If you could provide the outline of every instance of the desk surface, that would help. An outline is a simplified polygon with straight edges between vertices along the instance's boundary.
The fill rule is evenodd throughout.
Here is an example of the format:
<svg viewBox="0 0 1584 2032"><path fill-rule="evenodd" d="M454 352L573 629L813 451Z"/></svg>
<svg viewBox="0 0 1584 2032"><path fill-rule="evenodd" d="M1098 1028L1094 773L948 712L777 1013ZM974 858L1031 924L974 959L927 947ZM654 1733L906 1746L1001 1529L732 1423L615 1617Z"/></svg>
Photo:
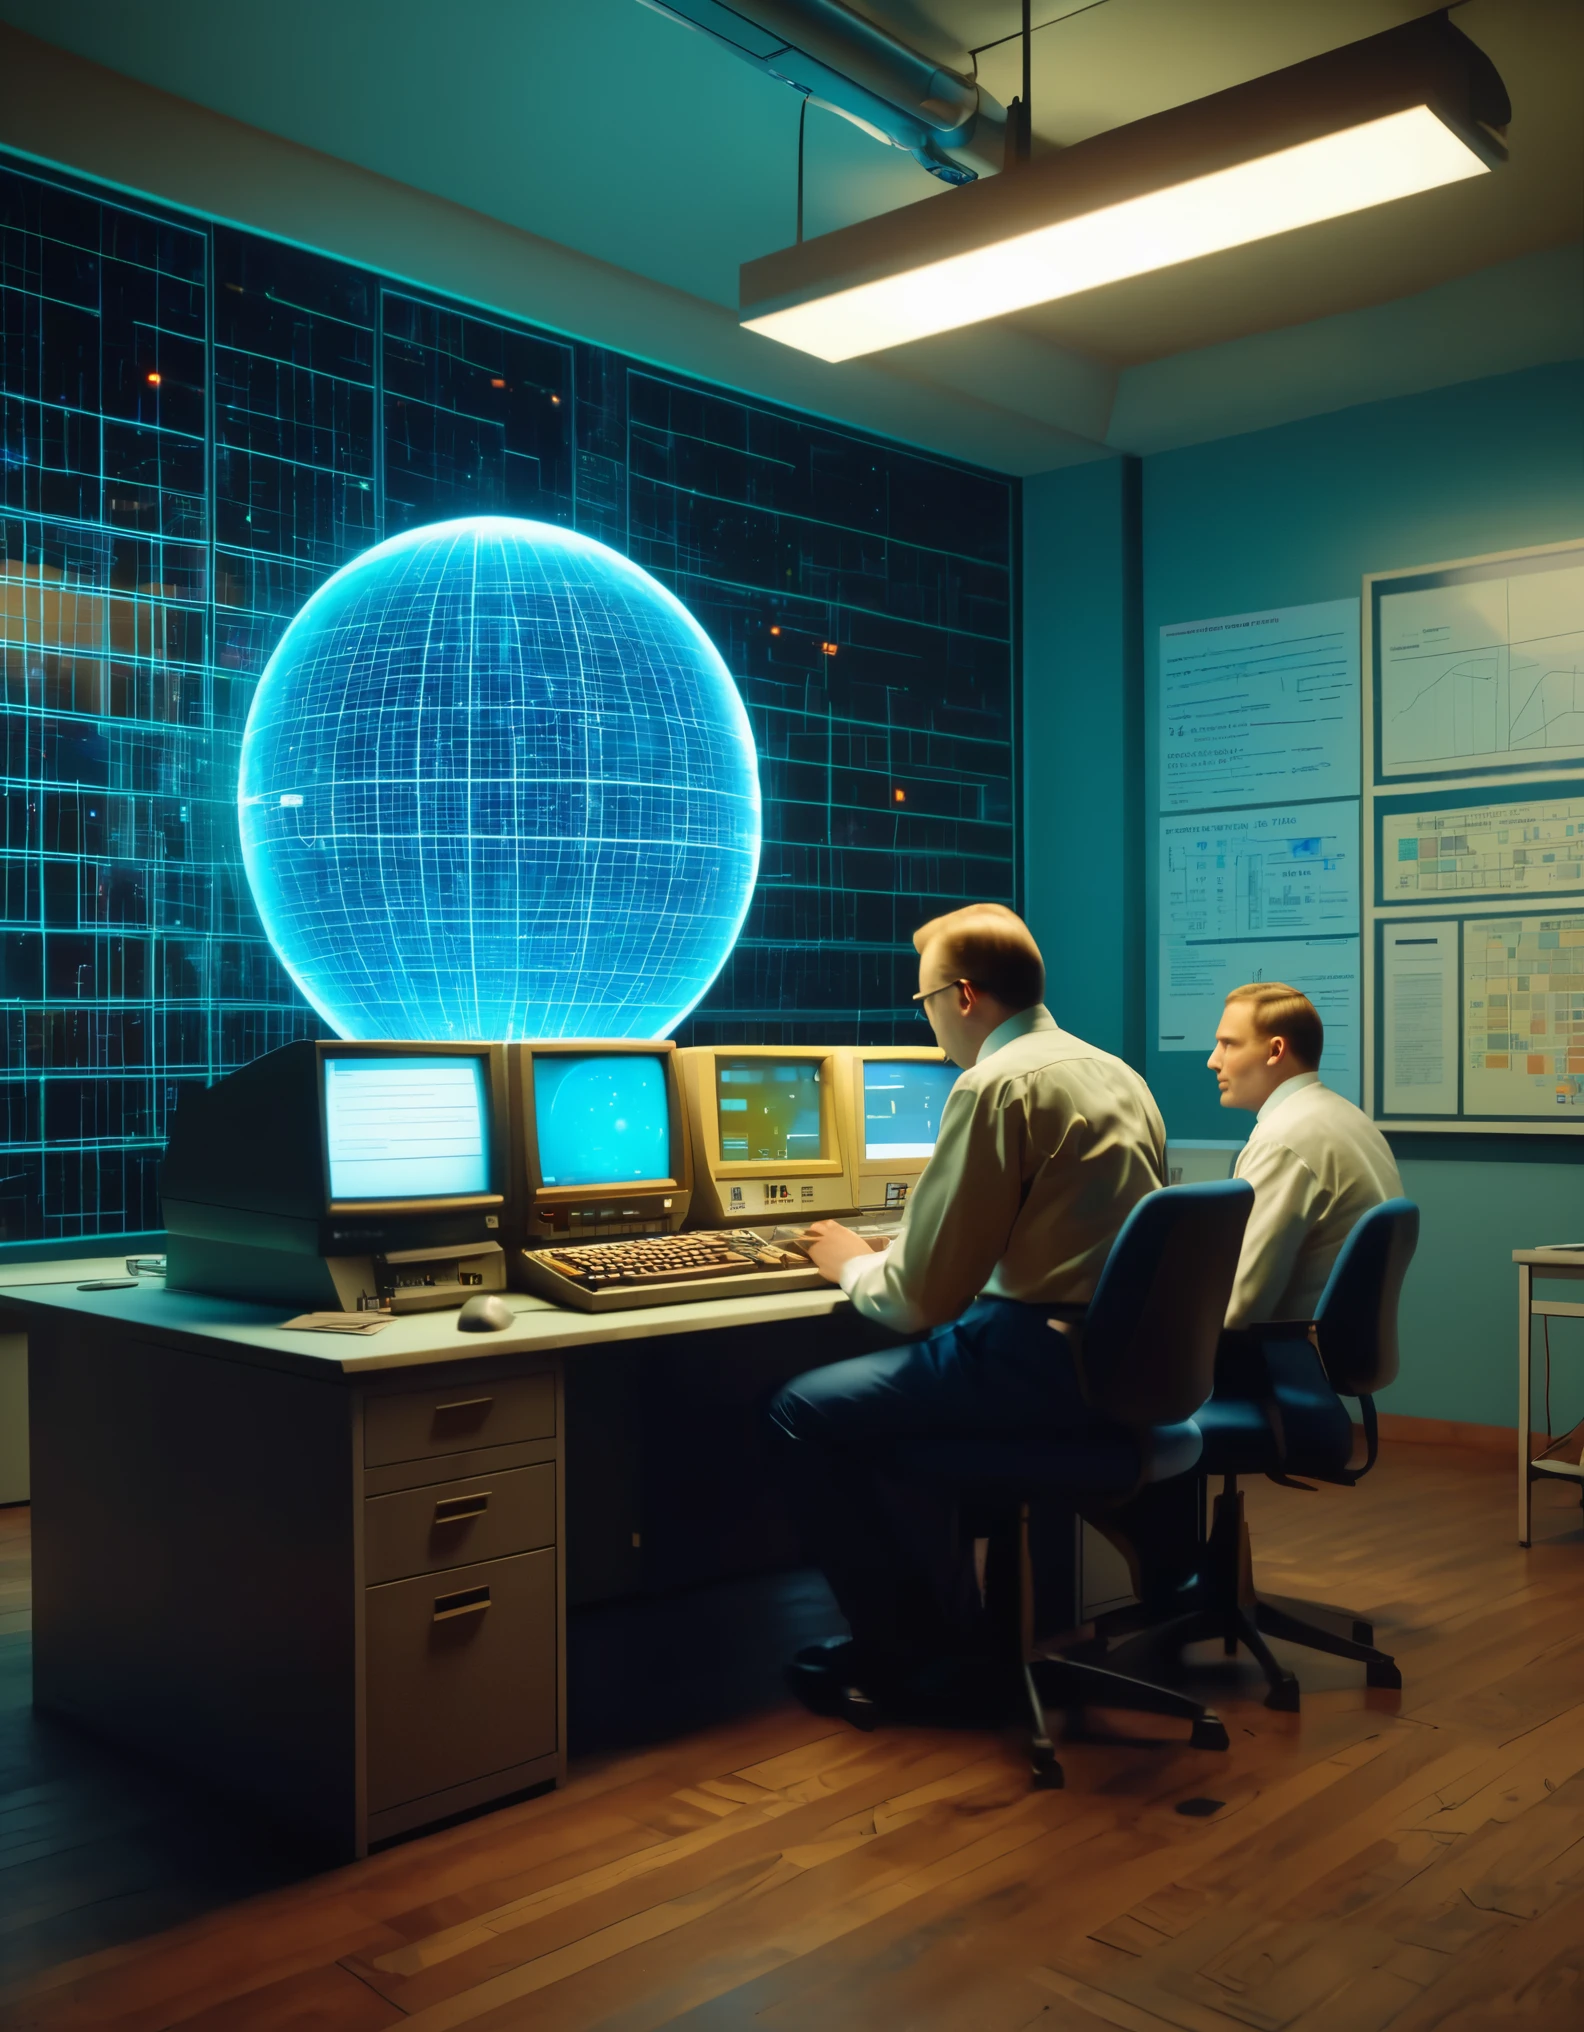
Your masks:
<svg viewBox="0 0 1584 2032"><path fill-rule="evenodd" d="M0 1308L54 1315L87 1316L208 1350L260 1366L335 1379L502 1355L544 1353L783 1321L820 1319L849 1304L836 1287L673 1304L597 1314L576 1313L530 1294L504 1293L516 1316L512 1328L493 1333L462 1332L454 1310L394 1318L373 1336L282 1330L282 1322L299 1310L166 1290L158 1279L141 1280L130 1288L86 1292L77 1287L89 1280L125 1274L124 1259L87 1259L7 1266L0 1273Z"/></svg>
<svg viewBox="0 0 1584 2032"><path fill-rule="evenodd" d="M1513 1250L1511 1260L1515 1263L1557 1270L1570 1269L1584 1271L1584 1242L1574 1245L1542 1245L1529 1249Z"/></svg>

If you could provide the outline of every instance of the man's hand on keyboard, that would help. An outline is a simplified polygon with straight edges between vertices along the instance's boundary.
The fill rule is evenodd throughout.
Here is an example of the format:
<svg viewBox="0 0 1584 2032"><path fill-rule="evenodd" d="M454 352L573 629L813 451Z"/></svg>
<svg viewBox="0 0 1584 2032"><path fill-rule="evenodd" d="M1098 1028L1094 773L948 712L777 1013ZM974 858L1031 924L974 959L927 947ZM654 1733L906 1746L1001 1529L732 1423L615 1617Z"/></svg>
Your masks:
<svg viewBox="0 0 1584 2032"><path fill-rule="evenodd" d="M848 1260L873 1253L870 1241L833 1219L813 1222L792 1246L804 1253L825 1278L832 1283L838 1283L841 1265Z"/></svg>

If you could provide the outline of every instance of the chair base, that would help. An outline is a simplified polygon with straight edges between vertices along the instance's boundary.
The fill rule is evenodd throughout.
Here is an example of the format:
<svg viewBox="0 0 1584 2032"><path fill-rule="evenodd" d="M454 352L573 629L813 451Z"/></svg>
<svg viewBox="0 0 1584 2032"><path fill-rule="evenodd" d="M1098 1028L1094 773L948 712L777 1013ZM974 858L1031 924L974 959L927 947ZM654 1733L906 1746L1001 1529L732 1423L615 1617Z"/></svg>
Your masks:
<svg viewBox="0 0 1584 2032"><path fill-rule="evenodd" d="M1320 1605L1261 1599L1253 1585L1251 1546L1242 1493L1230 1475L1214 1503L1213 1519L1196 1583L1165 1613L1145 1605L1121 1609L1097 1620L1093 1651L1103 1657L1110 1643L1148 1629L1179 1648L1198 1641L1221 1641L1228 1657L1245 1648L1260 1666L1269 1687L1264 1705L1278 1712L1299 1712L1301 1693L1298 1678L1275 1657L1265 1639L1271 1637L1365 1664L1368 1687L1400 1691L1403 1679L1393 1657L1373 1645L1373 1625L1349 1612ZM1315 1618L1327 1618L1347 1626L1347 1635Z"/></svg>
<svg viewBox="0 0 1584 2032"><path fill-rule="evenodd" d="M1066 1655L1038 1656L1033 1639L1033 1592L1028 1540L1028 1507L1023 1503L1014 1516L1005 1516L991 1533L986 1576L986 1598L993 1625L1000 1631L1001 1653L1011 1674L1017 1677L1032 1725L1030 1749L1032 1785L1038 1789L1060 1789L1066 1780L1051 1735L1048 1710L1062 1708L1070 1718L1092 1707L1161 1715L1189 1721L1191 1748L1228 1751L1228 1733L1217 1714L1186 1693Z"/></svg>

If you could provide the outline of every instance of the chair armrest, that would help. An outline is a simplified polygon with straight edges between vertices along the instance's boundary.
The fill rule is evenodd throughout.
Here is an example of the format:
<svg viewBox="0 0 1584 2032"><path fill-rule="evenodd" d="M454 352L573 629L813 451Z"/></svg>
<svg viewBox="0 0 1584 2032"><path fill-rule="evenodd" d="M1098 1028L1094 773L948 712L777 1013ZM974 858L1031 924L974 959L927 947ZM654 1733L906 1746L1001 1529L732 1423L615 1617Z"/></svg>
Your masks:
<svg viewBox="0 0 1584 2032"><path fill-rule="evenodd" d="M1223 1348L1230 1343L1257 1344L1267 1341L1314 1341L1316 1324L1313 1320L1292 1319L1255 1323L1239 1328L1223 1328L1220 1344Z"/></svg>

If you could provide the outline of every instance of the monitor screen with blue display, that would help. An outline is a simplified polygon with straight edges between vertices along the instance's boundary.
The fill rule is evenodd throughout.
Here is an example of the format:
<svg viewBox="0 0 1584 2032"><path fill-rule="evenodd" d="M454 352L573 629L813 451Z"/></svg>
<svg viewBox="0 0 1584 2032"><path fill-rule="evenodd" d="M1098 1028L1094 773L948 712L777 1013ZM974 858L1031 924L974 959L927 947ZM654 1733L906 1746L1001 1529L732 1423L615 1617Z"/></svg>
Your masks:
<svg viewBox="0 0 1584 2032"><path fill-rule="evenodd" d="M960 1073L956 1065L903 1060L869 1060L864 1063L864 1159L929 1158L935 1149L943 1107Z"/></svg>
<svg viewBox="0 0 1584 2032"><path fill-rule="evenodd" d="M725 1162L779 1162L820 1159L825 1156L820 1097L821 1064L814 1060L780 1062L772 1057L736 1057L723 1054L716 1058L716 1088L721 1160Z"/></svg>
<svg viewBox="0 0 1584 2032"><path fill-rule="evenodd" d="M429 1199L488 1193L491 1189L484 1065L478 1057L439 1056L330 1058L324 1060L325 1121L331 1200Z"/></svg>
<svg viewBox="0 0 1584 2032"><path fill-rule="evenodd" d="M532 1070L540 1185L547 1186L616 1185L671 1177L671 1125L665 1064L661 1057L627 1053L534 1056Z"/></svg>

